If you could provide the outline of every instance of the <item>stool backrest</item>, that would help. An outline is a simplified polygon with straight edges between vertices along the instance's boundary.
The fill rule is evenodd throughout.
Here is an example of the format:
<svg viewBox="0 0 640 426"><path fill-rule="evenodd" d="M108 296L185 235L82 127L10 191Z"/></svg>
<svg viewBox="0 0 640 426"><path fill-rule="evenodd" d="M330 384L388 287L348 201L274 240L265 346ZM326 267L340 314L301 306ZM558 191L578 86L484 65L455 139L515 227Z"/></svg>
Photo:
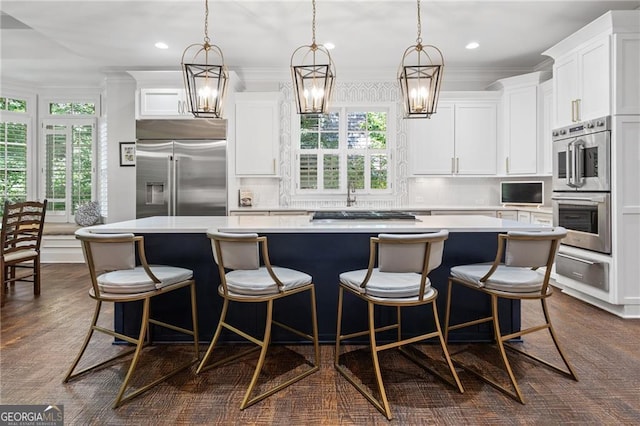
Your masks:
<svg viewBox="0 0 640 426"><path fill-rule="evenodd" d="M110 271L132 269L135 267L135 248L134 244L135 238L134 234L130 233L116 234L101 234L89 232L83 229L79 229L75 233L76 238L80 240L82 244L84 257L91 270L98 271Z"/></svg>
<svg viewBox="0 0 640 426"><path fill-rule="evenodd" d="M559 246L559 241L566 236L567 230L561 227L557 227L552 230L538 232L534 231L530 232L521 232L511 231L506 234L505 265L517 267L527 267L536 268L545 266L550 267L554 260Z"/></svg>
<svg viewBox="0 0 640 426"><path fill-rule="evenodd" d="M435 233L411 234L378 234L378 267L381 272L408 272L423 273L427 274L441 264L444 247L444 242L448 237L448 231L442 230Z"/></svg>
<svg viewBox="0 0 640 426"><path fill-rule="evenodd" d="M245 270L254 270L260 268L259 245L259 241L266 237L258 237L258 234L252 233L234 233L212 232L210 231L206 233L211 240L214 259L216 263L226 269Z"/></svg>

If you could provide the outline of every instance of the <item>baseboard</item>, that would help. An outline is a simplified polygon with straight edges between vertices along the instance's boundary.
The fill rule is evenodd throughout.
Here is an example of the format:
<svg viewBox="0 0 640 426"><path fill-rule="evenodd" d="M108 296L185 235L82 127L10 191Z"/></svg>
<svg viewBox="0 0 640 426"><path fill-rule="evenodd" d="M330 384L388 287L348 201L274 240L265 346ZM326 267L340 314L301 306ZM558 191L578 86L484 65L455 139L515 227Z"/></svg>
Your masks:
<svg viewBox="0 0 640 426"><path fill-rule="evenodd" d="M84 259L81 246L79 240L75 239L75 235L43 235L41 245L41 263L84 263Z"/></svg>

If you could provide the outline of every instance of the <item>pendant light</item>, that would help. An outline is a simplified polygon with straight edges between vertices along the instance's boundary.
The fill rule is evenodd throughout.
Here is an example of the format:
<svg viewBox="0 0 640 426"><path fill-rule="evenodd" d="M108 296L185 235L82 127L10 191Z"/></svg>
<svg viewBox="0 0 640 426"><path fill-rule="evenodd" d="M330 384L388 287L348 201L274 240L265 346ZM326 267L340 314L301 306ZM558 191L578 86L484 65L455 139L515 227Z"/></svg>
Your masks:
<svg viewBox="0 0 640 426"><path fill-rule="evenodd" d="M294 92L296 100L297 112L301 114L320 114L328 112L328 103L330 99L335 77L335 67L328 50L324 46L316 44L315 30L316 26L316 13L315 0L312 0L313 11L312 32L312 45L304 45L297 48L293 53L291 59L291 68Z"/></svg>
<svg viewBox="0 0 640 426"><path fill-rule="evenodd" d="M188 104L193 115L199 118L222 118L222 113L228 78L228 72L224 62L224 58L221 50L218 46L210 44L208 33L208 17L209 13L208 0L205 1L204 44L195 43L187 47L183 53L181 63ZM219 58L220 64L212 64L213 60Z"/></svg>
<svg viewBox="0 0 640 426"><path fill-rule="evenodd" d="M422 45L421 31L420 0L417 0L417 29L418 36L415 44L405 50L398 73L398 78L401 90L405 118L429 118L436 111L444 65L443 53L433 45Z"/></svg>

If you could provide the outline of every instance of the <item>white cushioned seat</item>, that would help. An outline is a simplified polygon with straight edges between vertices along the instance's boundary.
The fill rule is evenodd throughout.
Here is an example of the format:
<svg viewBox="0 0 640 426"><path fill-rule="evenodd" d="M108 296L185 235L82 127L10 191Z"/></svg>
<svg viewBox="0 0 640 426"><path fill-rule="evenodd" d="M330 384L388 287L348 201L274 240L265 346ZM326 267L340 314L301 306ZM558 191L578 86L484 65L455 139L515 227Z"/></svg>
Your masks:
<svg viewBox="0 0 640 426"><path fill-rule="evenodd" d="M98 276L97 280L100 290L106 293L118 293L122 294L133 293L139 293L156 290L192 278L193 272L188 269L170 266L166 266L150 265L151 272L162 282L156 284L147 274L142 266L138 266L132 269L120 270L109 272Z"/></svg>
<svg viewBox="0 0 640 426"><path fill-rule="evenodd" d="M368 271L367 269L358 270L345 272L340 274L340 282L354 289L359 292L363 292L368 295L385 299L392 298L398 299L416 297L419 295L421 274L411 272L407 273L397 272L382 272L377 268L373 268L371 276L364 290L360 287ZM430 296L433 291L430 286L430 282L428 277L425 284L425 298Z"/></svg>
<svg viewBox="0 0 640 426"><path fill-rule="evenodd" d="M492 264L488 264L476 264L456 266L451 268L451 276L464 280L484 288L500 291L518 293L540 292L543 284L543 276L537 272L529 268L515 267L500 265L498 267L485 283L479 281L490 269Z"/></svg>
<svg viewBox="0 0 640 426"><path fill-rule="evenodd" d="M38 255L38 251L31 249L25 249L27 250L22 250L14 252L9 253L4 256L4 261L7 262L16 261L20 259L24 259L36 256Z"/></svg>
<svg viewBox="0 0 640 426"><path fill-rule="evenodd" d="M263 266L257 269L237 270L230 271L225 275L228 289L231 293L240 295L257 296L277 294L281 291L270 275L266 267ZM288 268L273 266L272 270L284 285L282 290L290 290L294 288L306 285L312 283L312 277L305 273Z"/></svg>

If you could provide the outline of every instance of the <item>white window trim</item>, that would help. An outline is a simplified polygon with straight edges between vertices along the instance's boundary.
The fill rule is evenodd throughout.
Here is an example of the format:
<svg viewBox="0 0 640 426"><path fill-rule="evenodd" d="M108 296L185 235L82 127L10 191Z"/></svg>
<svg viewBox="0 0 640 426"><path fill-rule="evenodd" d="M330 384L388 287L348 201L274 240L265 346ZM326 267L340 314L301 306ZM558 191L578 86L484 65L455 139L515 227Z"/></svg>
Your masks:
<svg viewBox="0 0 640 426"><path fill-rule="evenodd" d="M396 102L362 103L342 103L331 103L330 110L359 111L382 111L387 112L387 116L388 188L384 190L366 191L358 189L356 193L358 197L362 196L366 200L375 201L393 200L395 189L395 155L397 131L396 126ZM301 190L298 166L299 144L301 134L300 123L300 118L292 102L291 137L291 165L293 185L291 187L293 201L326 200L341 200L346 196L347 180L346 155L341 160L340 190ZM341 139L346 137L346 121L341 119L339 130ZM304 150L309 153L317 153L319 150ZM365 173L365 182L369 182L370 176ZM319 160L319 176L323 166Z"/></svg>
<svg viewBox="0 0 640 426"><path fill-rule="evenodd" d="M87 115L69 116L53 116L40 120L40 128L39 159L40 157L39 180L40 195L42 199L46 198L46 186L44 169L45 165L46 135L44 128L48 124L71 125L93 125L92 154L92 182L91 199L96 201L98 192L97 157L97 135L98 131L97 122L97 118L85 118ZM46 222L54 222L71 223L75 221L75 217L68 208L64 213L47 211ZM66 192L67 204L69 206L69 193L70 189L67 182Z"/></svg>
<svg viewBox="0 0 640 426"><path fill-rule="evenodd" d="M27 107L27 113L7 111L0 111L0 120L5 121L12 121L27 124L27 199L34 200L38 193L38 175L37 170L38 152L36 140L37 140L35 124L37 105L36 97L34 94L8 89L10 90L3 89L0 93L0 97L18 99L22 99L26 101Z"/></svg>

